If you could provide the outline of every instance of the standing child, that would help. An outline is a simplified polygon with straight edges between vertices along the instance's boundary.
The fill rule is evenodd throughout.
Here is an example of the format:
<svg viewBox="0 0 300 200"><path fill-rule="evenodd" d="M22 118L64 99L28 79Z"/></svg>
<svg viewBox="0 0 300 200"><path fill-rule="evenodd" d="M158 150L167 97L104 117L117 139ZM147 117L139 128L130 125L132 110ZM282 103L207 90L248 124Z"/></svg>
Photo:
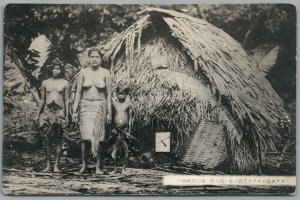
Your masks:
<svg viewBox="0 0 300 200"><path fill-rule="evenodd" d="M127 86L123 85L124 86L118 86L116 91L117 95L116 94L117 98L113 103L113 114L114 112L113 121L113 125L114 127L112 131L113 135L111 139L113 142L111 155L114 161L114 169L113 173L117 173L117 163L116 165L117 152L121 147L125 155L124 156L122 171L123 174L126 170L126 165L128 158L128 150L129 152L128 146L126 142L126 138L132 138L134 137L130 135L131 130L132 116L132 107L130 99L128 95L129 93L129 89Z"/></svg>
<svg viewBox="0 0 300 200"><path fill-rule="evenodd" d="M41 97L38 115L37 117L39 124L40 129L45 136L46 142L46 167L42 172L49 172L51 167L51 147L53 143L56 148L56 156L54 168L53 172L60 172L59 163L62 151L62 141L63 129L67 126L68 122L69 104L69 85L67 81L63 79L64 73L64 65L58 60L56 59L51 63L49 73L50 71L51 77L48 79L43 81L41 87Z"/></svg>

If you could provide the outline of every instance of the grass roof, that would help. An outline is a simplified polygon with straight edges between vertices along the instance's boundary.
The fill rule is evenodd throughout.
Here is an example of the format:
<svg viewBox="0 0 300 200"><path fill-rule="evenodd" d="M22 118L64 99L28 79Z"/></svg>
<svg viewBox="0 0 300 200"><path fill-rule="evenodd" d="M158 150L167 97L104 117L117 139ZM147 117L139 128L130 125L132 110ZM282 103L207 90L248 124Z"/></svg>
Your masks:
<svg viewBox="0 0 300 200"><path fill-rule="evenodd" d="M228 144L230 148L230 152L234 166L241 171L247 171L264 164L265 154L268 150L275 149L274 140L280 137L278 130L278 120L286 115L282 106L283 102L257 67L256 63L252 63L250 59L239 43L222 30L203 20L173 11L155 8L145 9L146 16L141 19L112 39L104 48L104 59L110 63L115 85L126 83L131 85L135 111L135 126L147 126L154 122L164 122L155 126L176 128L176 151L183 152L188 143L192 133L196 131L199 121L205 119L214 120L223 125L228 135ZM163 58L167 58L159 62L155 61ZM167 63L166 67L159 63Z"/></svg>

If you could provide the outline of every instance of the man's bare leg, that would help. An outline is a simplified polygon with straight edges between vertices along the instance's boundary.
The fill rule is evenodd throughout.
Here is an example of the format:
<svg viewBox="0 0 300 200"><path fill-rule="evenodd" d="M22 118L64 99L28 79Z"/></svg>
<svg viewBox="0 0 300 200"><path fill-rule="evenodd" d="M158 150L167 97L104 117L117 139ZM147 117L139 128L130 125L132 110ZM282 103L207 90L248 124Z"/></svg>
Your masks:
<svg viewBox="0 0 300 200"><path fill-rule="evenodd" d="M86 162L87 156L86 145L87 141L85 141L83 140L81 144L81 151L82 163L82 167L79 172L81 173L79 174L83 174L85 172L87 164L86 166Z"/></svg>
<svg viewBox="0 0 300 200"><path fill-rule="evenodd" d="M42 171L45 172L49 172L51 167L51 143L48 141L46 141L46 168Z"/></svg>
<svg viewBox="0 0 300 200"><path fill-rule="evenodd" d="M103 171L101 171L101 165L102 151L102 144L103 143L99 142L98 151L97 159L96 168L96 174L103 174Z"/></svg>
<svg viewBox="0 0 300 200"><path fill-rule="evenodd" d="M54 167L54 170L52 171L57 172L61 172L61 170L59 168L59 162L61 157L62 149L62 141L60 137L56 143L56 159Z"/></svg>
<svg viewBox="0 0 300 200"><path fill-rule="evenodd" d="M124 173L126 171L126 167L128 156L128 151L126 151L125 154L124 161L121 173Z"/></svg>
<svg viewBox="0 0 300 200"><path fill-rule="evenodd" d="M114 170L113 168L112 174L116 174L117 172L117 161L116 160L117 158L118 142L117 143L113 145L112 150L111 156L113 159L113 164Z"/></svg>
<svg viewBox="0 0 300 200"><path fill-rule="evenodd" d="M128 160L129 153L128 152L128 146L125 141L121 142L123 143L123 147L125 155L124 158L124 159L123 163L124 161L121 173L124 173L126 171L126 167Z"/></svg>

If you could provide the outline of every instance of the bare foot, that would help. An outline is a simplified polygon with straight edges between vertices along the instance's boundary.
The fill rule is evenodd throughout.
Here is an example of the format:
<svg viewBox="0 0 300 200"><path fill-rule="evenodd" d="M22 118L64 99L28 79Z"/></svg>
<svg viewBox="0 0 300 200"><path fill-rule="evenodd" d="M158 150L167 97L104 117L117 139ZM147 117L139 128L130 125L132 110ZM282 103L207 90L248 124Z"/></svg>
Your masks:
<svg viewBox="0 0 300 200"><path fill-rule="evenodd" d="M50 166L48 166L41 172L50 172Z"/></svg>
<svg viewBox="0 0 300 200"><path fill-rule="evenodd" d="M53 172L60 173L62 171L57 167L59 166L54 166L54 168Z"/></svg>
<svg viewBox="0 0 300 200"><path fill-rule="evenodd" d="M109 173L111 174L117 174L117 170L114 170Z"/></svg>
<svg viewBox="0 0 300 200"><path fill-rule="evenodd" d="M96 168L96 172L94 172L98 175L100 175L104 174L104 172L98 168Z"/></svg>
<svg viewBox="0 0 300 200"><path fill-rule="evenodd" d="M81 174L83 174L85 172L86 168L86 166L82 166L82 167L79 172Z"/></svg>

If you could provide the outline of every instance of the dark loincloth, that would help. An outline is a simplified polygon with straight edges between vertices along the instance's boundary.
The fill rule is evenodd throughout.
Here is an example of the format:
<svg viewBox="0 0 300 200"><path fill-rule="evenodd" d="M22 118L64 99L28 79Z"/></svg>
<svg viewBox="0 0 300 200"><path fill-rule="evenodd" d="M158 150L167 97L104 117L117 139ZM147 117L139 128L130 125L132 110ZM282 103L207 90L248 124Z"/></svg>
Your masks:
<svg viewBox="0 0 300 200"><path fill-rule="evenodd" d="M45 108L44 112L41 115L39 119L39 128L44 132L46 140L49 141L50 141L56 138L61 138L63 133L63 129L67 127L64 110L62 109L52 110L54 109Z"/></svg>

